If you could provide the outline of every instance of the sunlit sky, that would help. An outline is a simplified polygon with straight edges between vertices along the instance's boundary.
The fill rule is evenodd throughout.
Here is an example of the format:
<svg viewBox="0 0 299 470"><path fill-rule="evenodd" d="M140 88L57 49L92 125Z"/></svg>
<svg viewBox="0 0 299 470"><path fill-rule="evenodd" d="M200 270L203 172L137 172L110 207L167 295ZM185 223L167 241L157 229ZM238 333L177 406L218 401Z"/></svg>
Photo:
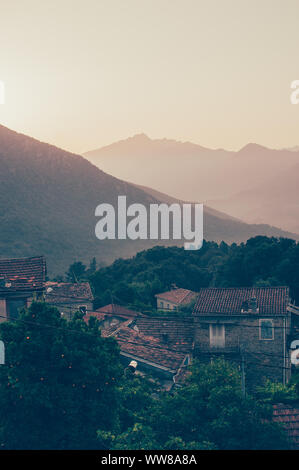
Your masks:
<svg viewBox="0 0 299 470"><path fill-rule="evenodd" d="M142 132L153 138L166 137L184 141L188 140L208 147L238 149L250 141L277 148L299 145L299 105L290 104L291 82L299 78L299 0L53 0L0 0L0 79L6 86L6 103L0 106L0 123L15 130L78 153L93 149Z"/></svg>

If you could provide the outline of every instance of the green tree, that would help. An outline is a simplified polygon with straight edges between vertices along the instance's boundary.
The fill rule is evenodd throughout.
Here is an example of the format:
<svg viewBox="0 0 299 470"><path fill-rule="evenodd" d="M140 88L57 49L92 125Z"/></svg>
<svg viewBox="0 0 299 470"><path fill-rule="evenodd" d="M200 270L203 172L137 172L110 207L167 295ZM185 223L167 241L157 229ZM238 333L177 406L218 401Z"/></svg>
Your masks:
<svg viewBox="0 0 299 470"><path fill-rule="evenodd" d="M87 278L86 266L80 261L72 263L66 273L66 278L68 282L70 282L74 283Z"/></svg>
<svg viewBox="0 0 299 470"><path fill-rule="evenodd" d="M290 296L299 304L299 243L289 239L259 236L250 239L245 243L228 245L224 243L205 242L200 250L187 250L175 247L157 247L139 253L134 257L124 260L117 260L110 266L99 269L90 279L94 289L96 300L96 308L111 302L111 293L117 298L117 302L133 306L139 309L155 309L155 294L169 290L174 283L179 287L197 291L202 287L225 287L270 286L285 285L290 287Z"/></svg>
<svg viewBox="0 0 299 470"><path fill-rule="evenodd" d="M287 447L284 435L278 426L271 423L272 410L259 404L251 397L242 397L239 372L237 368L221 359L218 359L207 365L199 364L194 365L190 378L186 386L176 392L173 396L165 395L164 399L159 402L155 411L151 416L151 422L157 434L159 442L165 442L171 438L181 437L186 444L194 441L200 443L209 442L219 449L261 449Z"/></svg>
<svg viewBox="0 0 299 470"><path fill-rule="evenodd" d="M102 429L107 430L113 427L117 417L116 413L118 398L117 384L123 372L120 365L118 348L114 340L101 338L99 334L97 320L91 319L88 326L78 313L70 323L61 318L58 310L43 303L33 303L31 307L21 313L19 319L13 322L5 322L0 325L0 336L6 346L6 364L0 367L0 444L2 449L84 449L99 448L100 444L96 437L96 432L100 423Z"/></svg>
<svg viewBox="0 0 299 470"><path fill-rule="evenodd" d="M284 403L298 401L298 393L296 390L296 381L294 376L291 382L285 385L281 383L272 382L269 380L262 386L256 388L255 396L261 401L265 403L280 403L280 402Z"/></svg>
<svg viewBox="0 0 299 470"><path fill-rule="evenodd" d="M97 267L97 262L95 257L93 257L90 262L89 267L87 271L88 276L89 276L93 275L96 271Z"/></svg>
<svg viewBox="0 0 299 470"><path fill-rule="evenodd" d="M158 400L152 401L150 409L145 413L136 413L135 418L135 423L121 433L116 433L110 437L109 447L115 449L130 449L130 447L145 449L168 449L278 449L289 448L284 432L280 426L271 422L272 414L271 406L261 404L251 397L242 397L239 372L237 368L221 359L206 365L196 364L192 367L191 374L187 382L182 388L175 390L173 394L165 393L161 395Z"/></svg>

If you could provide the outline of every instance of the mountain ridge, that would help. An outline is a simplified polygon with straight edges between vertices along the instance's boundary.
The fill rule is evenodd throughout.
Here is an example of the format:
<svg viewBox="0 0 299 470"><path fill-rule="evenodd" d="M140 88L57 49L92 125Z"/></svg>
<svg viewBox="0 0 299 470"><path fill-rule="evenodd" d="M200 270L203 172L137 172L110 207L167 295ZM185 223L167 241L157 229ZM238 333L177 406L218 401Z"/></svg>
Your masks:
<svg viewBox="0 0 299 470"><path fill-rule="evenodd" d="M196 144L178 142L173 140L152 140L148 138L139 144L134 137L129 140L129 146L122 141L92 152L87 152L84 156L94 164L108 173L141 186L152 188L157 191L168 194L179 200L190 200L202 202L218 210L249 223L264 223L280 227L285 230L298 233L299 227L295 220L299 215L299 210L294 212L294 202L299 200L299 190L290 192L288 185L288 179L293 179L299 162L299 152L288 149L272 149L256 143L250 142L237 151L207 149ZM281 188L281 197L284 202L275 218L274 210L264 188L268 188L269 193L276 199L277 185ZM261 193L261 198L259 202L253 204L254 192ZM278 183L283 174L284 186ZM292 217L287 216L288 210L292 213ZM244 196L252 191L250 198ZM289 198L284 197L289 193Z"/></svg>
<svg viewBox="0 0 299 470"><path fill-rule="evenodd" d="M104 202L117 206L118 195L126 195L128 204L138 202L148 207L150 203L160 203L157 197L127 182L107 174L79 155L68 152L30 137L0 126L0 258L45 255L50 274L62 274L74 260L81 260L86 263L95 256L99 262L107 264L120 257L129 257L140 251L158 244L165 245L182 245L178 242L147 240L107 240L99 241L95 236L95 227L97 220L95 216L95 207ZM212 212L207 208L204 212L204 235L207 240L234 242L244 241L255 235L264 235L297 238L294 234L264 225L250 225Z"/></svg>

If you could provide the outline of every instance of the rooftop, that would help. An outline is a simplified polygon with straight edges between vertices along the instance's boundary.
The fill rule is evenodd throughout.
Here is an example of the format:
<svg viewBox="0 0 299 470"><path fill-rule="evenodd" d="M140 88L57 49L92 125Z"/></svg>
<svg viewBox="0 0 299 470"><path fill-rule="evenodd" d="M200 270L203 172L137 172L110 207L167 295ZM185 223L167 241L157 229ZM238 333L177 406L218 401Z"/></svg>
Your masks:
<svg viewBox="0 0 299 470"><path fill-rule="evenodd" d="M157 294L154 296L157 298L167 301L181 305L185 305L191 302L197 295L198 294L190 290L181 288L176 288L169 291Z"/></svg>
<svg viewBox="0 0 299 470"><path fill-rule="evenodd" d="M282 403L273 405L273 421L279 423L283 425L290 439L294 446L294 448L299 449L299 402L296 406L291 404L283 404Z"/></svg>
<svg viewBox="0 0 299 470"><path fill-rule="evenodd" d="M136 319L136 325L140 333L145 335L149 335L161 341L169 347L178 351L187 352L191 352L193 347L194 335L193 319L189 317L185 318L175 318L166 316L158 317L148 317L144 316Z"/></svg>
<svg viewBox="0 0 299 470"><path fill-rule="evenodd" d="M133 330L133 329L128 326L124 326L119 329L113 335L116 339L122 352L133 355L137 358L143 359L147 361L172 370L177 370L182 364L185 357L184 353L172 350L165 345L161 343L158 339L151 336L146 336Z"/></svg>
<svg viewBox="0 0 299 470"><path fill-rule="evenodd" d="M51 282L47 282L45 286L46 286L46 297L45 295L46 302L53 303L67 303L82 302L86 301L90 302L93 301L93 295L90 286L89 282L67 283Z"/></svg>
<svg viewBox="0 0 299 470"><path fill-rule="evenodd" d="M143 315L139 312L128 309L125 307L115 304L108 304L108 305L101 307L96 310L96 312L107 314L114 314L118 316L122 316L130 318L131 317L135 317L141 315Z"/></svg>
<svg viewBox="0 0 299 470"><path fill-rule="evenodd" d="M33 291L42 290L44 287L46 272L46 262L44 256L39 257L4 259L0 259L0 292L14 292Z"/></svg>
<svg viewBox="0 0 299 470"><path fill-rule="evenodd" d="M115 305L113 307L108 305L85 315L84 319L87 322L91 316L96 317L100 322L101 333L103 337L115 337L122 352L128 354L152 363L175 371L179 368L187 354L191 352L193 343L193 339L192 328L190 328L190 322L186 323L175 320L168 322L165 317L163 321L159 318L151 318L134 311ZM167 342L163 341L161 333L167 333Z"/></svg>
<svg viewBox="0 0 299 470"><path fill-rule="evenodd" d="M219 314L241 314L245 302L250 302L251 298L256 298L257 306L259 315L274 315L272 314L282 315L287 314L287 310L289 295L289 289L286 287L260 287L256 288L250 287L241 287L239 288L203 288L199 290L197 300L193 311L193 315L210 314L218 313Z"/></svg>

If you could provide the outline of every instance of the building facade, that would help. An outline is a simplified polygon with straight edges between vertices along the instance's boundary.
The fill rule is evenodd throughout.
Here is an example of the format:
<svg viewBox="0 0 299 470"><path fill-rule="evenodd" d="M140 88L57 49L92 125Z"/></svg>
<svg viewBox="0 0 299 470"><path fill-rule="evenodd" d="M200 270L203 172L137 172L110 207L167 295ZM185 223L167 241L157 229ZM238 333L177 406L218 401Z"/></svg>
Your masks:
<svg viewBox="0 0 299 470"><path fill-rule="evenodd" d="M49 304L56 307L66 319L70 320L77 311L79 311L85 314L93 310L93 302L94 298L90 286L91 285L87 282L69 283L59 282L46 282L45 301Z"/></svg>
<svg viewBox="0 0 299 470"><path fill-rule="evenodd" d="M42 299L45 285L46 267L46 263L44 257L32 257L30 258L6 259L0 259L0 322L8 320L13 320L17 318L20 310L25 307L29 307L34 299L38 300Z"/></svg>
<svg viewBox="0 0 299 470"><path fill-rule="evenodd" d="M191 303L196 299L197 293L187 289L175 288L169 291L161 293L155 295L157 302L157 310L178 310L180 307L185 306Z"/></svg>
<svg viewBox="0 0 299 470"><path fill-rule="evenodd" d="M220 355L238 364L242 373L243 384L250 389L262 384L267 379L278 382L287 383L290 377L291 369L289 346L289 339L291 331L291 315L288 309L289 292L287 287L264 287L260 288L206 288L200 289L193 313L195 333L194 342L194 356L203 361L207 360Z"/></svg>

